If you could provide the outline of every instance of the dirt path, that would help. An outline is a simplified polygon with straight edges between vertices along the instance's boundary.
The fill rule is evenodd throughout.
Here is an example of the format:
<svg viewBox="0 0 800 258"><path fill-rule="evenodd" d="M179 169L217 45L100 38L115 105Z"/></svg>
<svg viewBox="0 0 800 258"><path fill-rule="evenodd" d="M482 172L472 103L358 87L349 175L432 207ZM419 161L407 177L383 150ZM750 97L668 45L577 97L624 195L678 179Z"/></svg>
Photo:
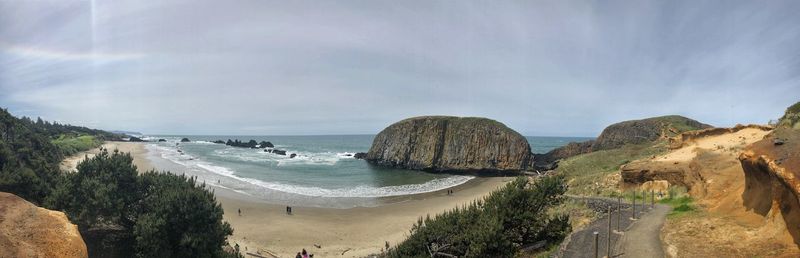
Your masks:
<svg viewBox="0 0 800 258"><path fill-rule="evenodd" d="M637 203L636 208L637 220L631 220L632 211L630 203L623 203L623 210L619 211L613 211L611 215L611 257L664 257L662 246L659 236L666 214L670 211L670 207L665 205L656 205L655 209L650 209L650 204L642 205ZM584 257L594 257L594 232L598 232L598 257L605 257L608 249L608 214L581 229L571 234L560 256L569 258ZM597 200L612 199L606 198L584 198ZM619 227L623 234L615 233Z"/></svg>
<svg viewBox="0 0 800 258"><path fill-rule="evenodd" d="M620 255L618 257L665 257L662 241L659 236L667 215L670 211L671 207L664 205L656 205L655 208L648 211L625 232L618 244L616 249Z"/></svg>

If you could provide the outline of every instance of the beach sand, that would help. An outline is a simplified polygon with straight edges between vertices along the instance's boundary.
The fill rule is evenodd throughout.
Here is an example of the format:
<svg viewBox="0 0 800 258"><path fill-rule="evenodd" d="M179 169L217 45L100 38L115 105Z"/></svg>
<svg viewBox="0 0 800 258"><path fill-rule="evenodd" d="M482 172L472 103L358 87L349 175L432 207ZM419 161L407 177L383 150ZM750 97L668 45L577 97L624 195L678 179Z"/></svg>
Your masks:
<svg viewBox="0 0 800 258"><path fill-rule="evenodd" d="M140 172L148 171L155 168L147 158L147 150L142 143L106 141L101 147L107 149L111 152L118 150L121 152L131 153L134 158L133 162L137 167ZM100 152L99 147L91 150L82 152L66 158L60 164L61 169L67 171L75 171L78 163L88 157L93 157Z"/></svg>
<svg viewBox="0 0 800 258"><path fill-rule="evenodd" d="M293 207L293 215L286 215L286 206L265 203L251 197L222 188L214 188L215 193L225 212L224 220L230 223L235 233L228 239L231 245L238 244L244 257L251 257L247 253L259 254L265 257L292 257L304 248L317 257L360 257L380 253L387 241L392 245L404 240L412 226L421 216L432 215L461 206L485 195L514 179L506 177L493 178L476 178L464 184L451 188L455 194L447 195L447 190L409 196L392 198L392 203L376 207L363 207L344 209L301 207ZM103 147L132 153L135 165L142 171L154 168L143 143L109 142ZM83 159L84 153L65 159L65 167L74 166ZM93 150L85 153L91 155L100 150ZM238 215L239 208L243 214Z"/></svg>

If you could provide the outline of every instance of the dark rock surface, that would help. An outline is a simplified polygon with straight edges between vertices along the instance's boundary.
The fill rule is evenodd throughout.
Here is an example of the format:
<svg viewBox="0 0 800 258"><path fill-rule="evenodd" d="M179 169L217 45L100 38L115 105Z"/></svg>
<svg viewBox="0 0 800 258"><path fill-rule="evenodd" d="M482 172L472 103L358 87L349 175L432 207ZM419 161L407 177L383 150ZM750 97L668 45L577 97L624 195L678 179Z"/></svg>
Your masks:
<svg viewBox="0 0 800 258"><path fill-rule="evenodd" d="M187 138L183 138L182 137L181 142L189 142L191 141Z"/></svg>
<svg viewBox="0 0 800 258"><path fill-rule="evenodd" d="M631 120L613 124L605 128L592 146L592 151L617 148L627 144L636 144L654 141L663 137L670 137L675 136L683 132L708 128L712 126L681 116L663 116L637 120Z"/></svg>
<svg viewBox="0 0 800 258"><path fill-rule="evenodd" d="M359 159L365 159L367 157L367 153L362 152L358 152L353 155L354 158Z"/></svg>
<svg viewBox="0 0 800 258"><path fill-rule="evenodd" d="M517 132L496 121L484 118L439 116L426 116L406 119L391 125L379 133L375 138L366 158L369 162L385 166L419 170L436 171L486 172L495 171L518 171L527 169L531 162L531 149L527 140Z"/></svg>

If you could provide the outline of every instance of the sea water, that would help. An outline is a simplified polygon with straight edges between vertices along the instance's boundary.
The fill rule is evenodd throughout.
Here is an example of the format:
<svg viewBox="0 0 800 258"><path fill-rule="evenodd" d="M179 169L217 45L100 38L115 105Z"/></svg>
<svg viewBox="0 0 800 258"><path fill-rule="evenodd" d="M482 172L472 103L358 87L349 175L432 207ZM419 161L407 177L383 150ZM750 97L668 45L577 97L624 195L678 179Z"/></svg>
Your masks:
<svg viewBox="0 0 800 258"><path fill-rule="evenodd" d="M343 208L381 205L380 197L386 197L417 194L441 190L465 183L475 177L464 175L454 175L378 167L352 157L356 152L367 152L375 135L284 136L196 136L157 135L144 137L152 142L146 144L151 161L171 163L166 166L173 173L194 176L200 181L212 186L227 189L269 203L290 205ZM590 138L570 137L526 137L531 144L534 153L543 153L572 141L584 141ZM227 141L228 139L246 142L251 140L272 142L277 150L285 150L287 155L280 155L259 149L236 147L211 142L217 140ZM179 142L184 137L192 142ZM164 138L167 142L155 142ZM289 157L294 153L296 157Z"/></svg>

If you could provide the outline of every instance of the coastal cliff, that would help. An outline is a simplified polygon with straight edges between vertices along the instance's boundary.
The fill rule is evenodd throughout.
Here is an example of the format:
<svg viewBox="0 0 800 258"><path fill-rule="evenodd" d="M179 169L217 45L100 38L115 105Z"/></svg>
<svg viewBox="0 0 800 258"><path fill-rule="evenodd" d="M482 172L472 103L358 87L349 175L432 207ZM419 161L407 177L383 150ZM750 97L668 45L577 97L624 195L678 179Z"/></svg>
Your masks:
<svg viewBox="0 0 800 258"><path fill-rule="evenodd" d="M711 128L711 126L686 117L676 115L655 117L637 120L624 121L610 125L603 130L596 140L581 142L572 142L566 145L552 150L544 154L534 154L535 166L544 168L551 167L553 163L559 160L579 155L601 150L616 149L631 144L639 144L651 142L676 136L684 132L709 128Z"/></svg>
<svg viewBox="0 0 800 258"><path fill-rule="evenodd" d="M411 118L400 121L387 127L376 136L370 149L366 156L366 160L378 165L410 169L440 172L449 171L472 172L488 172L518 171L527 169L531 159L531 149L529 144L523 136L499 122L485 118L438 116L424 116Z"/></svg>
<svg viewBox="0 0 800 258"><path fill-rule="evenodd" d="M743 151L739 157L745 176L745 188L742 197L745 207L760 215L770 217L782 217L785 223L786 228L794 240L794 243L800 247L800 178L800 131L781 127L760 141L753 144Z"/></svg>
<svg viewBox="0 0 800 258"><path fill-rule="evenodd" d="M671 137L687 131L709 128L712 126L681 116L674 115L668 116L656 117L638 120L631 120L613 124L605 128L592 146L592 151L617 148L627 144L636 144L650 142L654 141L658 139Z"/></svg>
<svg viewBox="0 0 800 258"><path fill-rule="evenodd" d="M38 207L13 194L0 192L0 257L88 257L87 248L76 226L69 221L64 213Z"/></svg>

